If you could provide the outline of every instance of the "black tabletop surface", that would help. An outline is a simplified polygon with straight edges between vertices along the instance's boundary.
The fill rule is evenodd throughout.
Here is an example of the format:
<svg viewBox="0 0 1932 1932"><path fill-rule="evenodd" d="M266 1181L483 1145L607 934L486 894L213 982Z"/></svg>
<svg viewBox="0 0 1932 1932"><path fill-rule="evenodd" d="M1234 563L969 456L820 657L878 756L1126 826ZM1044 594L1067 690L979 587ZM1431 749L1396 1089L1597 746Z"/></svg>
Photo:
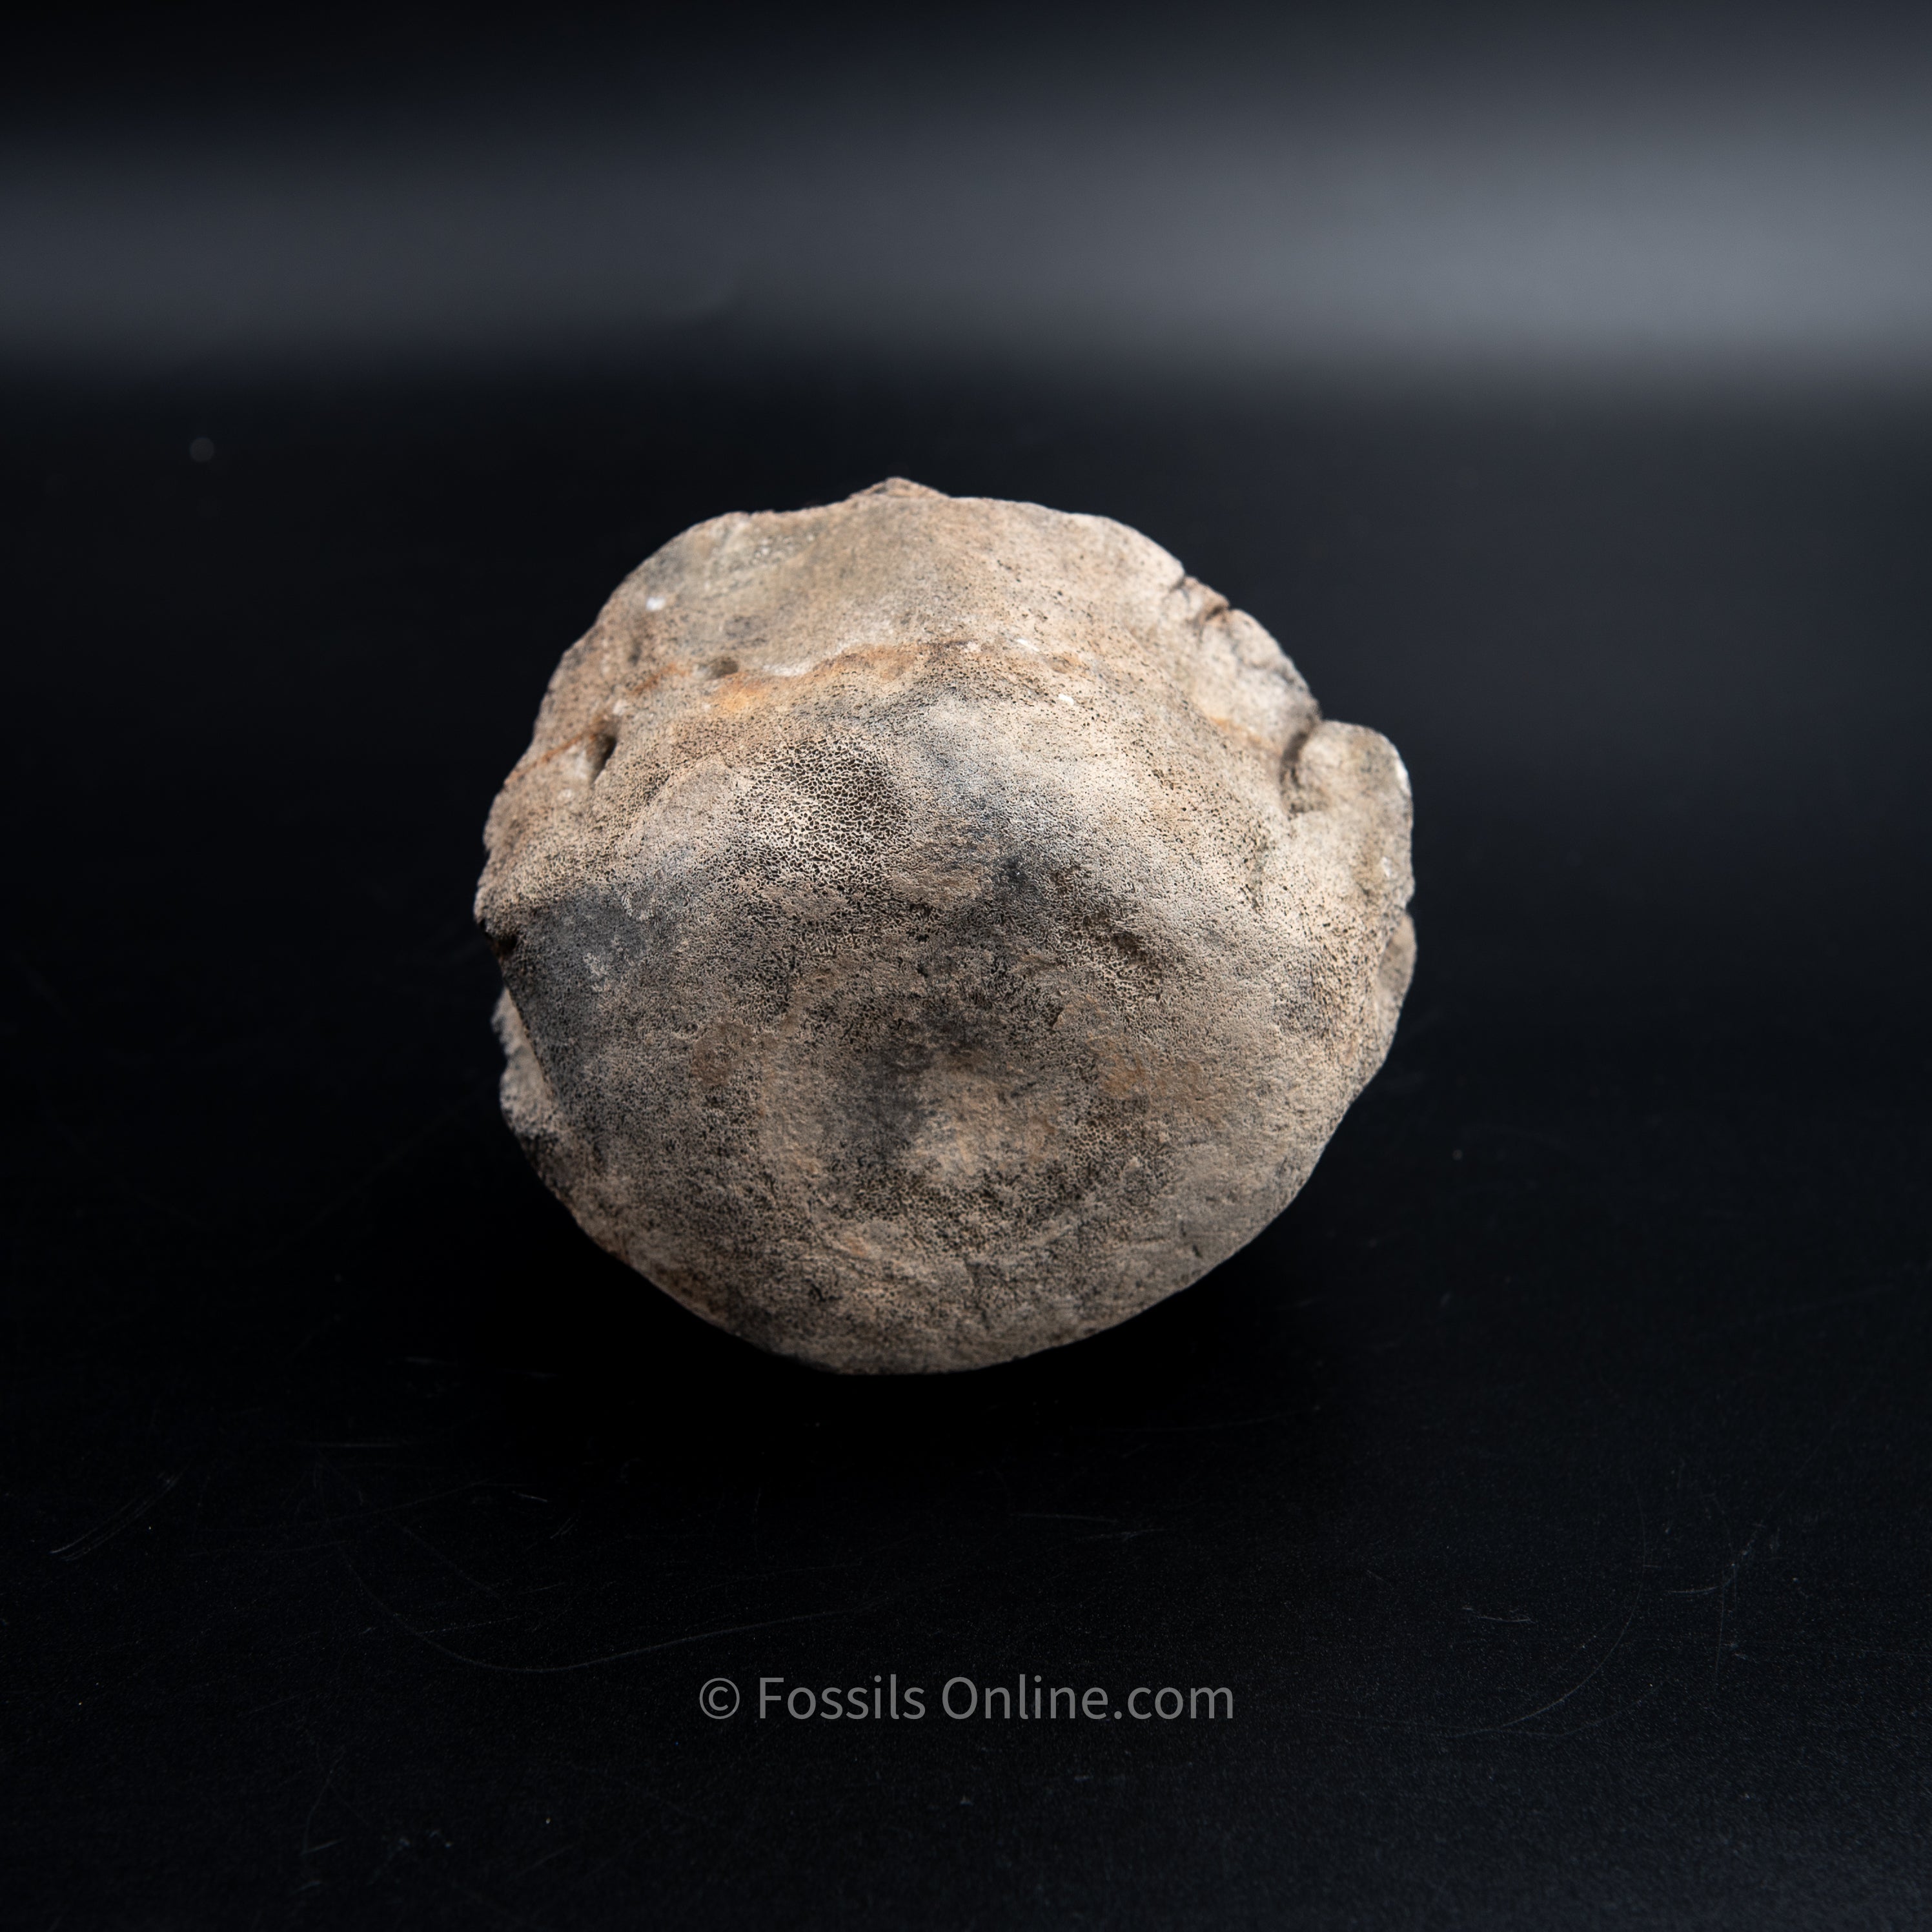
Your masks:
<svg viewBox="0 0 1932 1932"><path fill-rule="evenodd" d="M1928 1297L1925 964L1932 412L1892 398L1512 387L1358 391L760 358L697 329L626 370L14 386L8 393L9 1248L0 1437L0 1686L5 1701L0 1918L10 1926L1904 1925L1932 1914L1932 1302ZM496 1112L495 967L470 921L484 812L526 738L548 670L625 571L700 518L830 500L888 475L1120 518L1269 626L1334 716L1387 731L1414 775L1420 968L1392 1054L1281 1220L1206 1282L1112 1334L1014 1365L951 1378L844 1380L762 1356L690 1317L590 1244L528 1169ZM1078 1694L1032 1714L987 1690Z"/></svg>

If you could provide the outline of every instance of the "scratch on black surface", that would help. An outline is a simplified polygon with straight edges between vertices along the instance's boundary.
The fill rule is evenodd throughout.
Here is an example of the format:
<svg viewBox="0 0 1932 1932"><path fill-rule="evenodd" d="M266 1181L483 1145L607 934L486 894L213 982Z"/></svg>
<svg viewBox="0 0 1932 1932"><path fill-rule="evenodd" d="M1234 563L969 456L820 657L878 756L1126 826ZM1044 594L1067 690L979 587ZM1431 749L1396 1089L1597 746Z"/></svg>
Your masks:
<svg viewBox="0 0 1932 1932"><path fill-rule="evenodd" d="M580 1850L579 1845L574 1843L559 1846L543 1854L515 1876L518 1882L527 1878L532 1873L558 1858Z"/></svg>
<svg viewBox="0 0 1932 1932"><path fill-rule="evenodd" d="M180 1479L179 1472L160 1477L149 1488L129 1502L98 1526L80 1537L50 1552L50 1555L68 1562L76 1562L98 1550L113 1537L133 1525L176 1487Z"/></svg>
<svg viewBox="0 0 1932 1932"><path fill-rule="evenodd" d="M524 1932L543 1932L543 1928L535 1921L522 1916L465 1886L456 1884L451 1888L462 1897L512 1925L526 1929Z"/></svg>
<svg viewBox="0 0 1932 1932"><path fill-rule="evenodd" d="M400 1533L418 1545L474 1590L502 1602L501 1592L471 1575L410 1526L400 1526Z"/></svg>
<svg viewBox="0 0 1932 1932"><path fill-rule="evenodd" d="M338 1550L352 1579L372 1603L406 1634L453 1661L477 1669L501 1674L536 1676L557 1675L596 1668L722 1637L838 1616L862 1615L880 1606L880 1602L870 1602L848 1607L801 1613L700 1632L588 1658L558 1664L532 1665L504 1664L470 1656L436 1641L435 1638L408 1622L372 1588L344 1550Z"/></svg>
<svg viewBox="0 0 1932 1932"><path fill-rule="evenodd" d="M325 1519L328 1528L389 1516L480 1490L506 1490L508 1484L474 1478L442 1490L392 1503L370 1504L331 1514ZM315 1468L318 1475L325 1470L332 1474L340 1474L334 1465L319 1458Z"/></svg>
<svg viewBox="0 0 1932 1932"><path fill-rule="evenodd" d="M1904 1283L1895 1282L1876 1284L1839 1295L1764 1310L1737 1318L1727 1325L1733 1328L1749 1327L1796 1316L1828 1310L1858 1304L1897 1292Z"/></svg>
<svg viewBox="0 0 1932 1932"><path fill-rule="evenodd" d="M1736 1597L1743 1568L1753 1555L1759 1539L1839 1429L1868 1394L1893 1356L1890 1346L1880 1352L1878 1359L1870 1372L1835 1412L1818 1438L1772 1500L1758 1515L1742 1545L1736 1549L1713 1587L1718 1598L1717 1628L1712 1682L1714 1694L1721 1682L1727 1614Z"/></svg>
<svg viewBox="0 0 1932 1932"><path fill-rule="evenodd" d="M1495 1734L1522 1727L1559 1707L1584 1689L1605 1668L1619 1649L1633 1622L1644 1594L1644 1586L1640 1580L1628 1610L1612 1643L1594 1665L1570 1688L1534 1709L1497 1724L1447 1734L1454 1739Z"/></svg>
<svg viewBox="0 0 1932 1932"><path fill-rule="evenodd" d="M340 1841L334 1839L319 1846L313 1843L311 1837L314 1820L346 1754L339 1750L325 1776L305 1820L302 1843L298 1856L298 1862Z"/></svg>
<svg viewBox="0 0 1932 1932"><path fill-rule="evenodd" d="M1632 1486L1636 1505L1639 1531L1638 1580L1629 1606L1614 1640L1594 1665L1565 1691L1532 1710L1496 1724L1446 1734L1452 1738L1462 1738L1516 1730L1565 1703L1583 1690L1605 1669L1623 1644L1646 1594L1648 1563L1648 1519L1642 1505L1641 1493L1633 1479ZM1594 1642L1602 1627L1587 1641Z"/></svg>
<svg viewBox="0 0 1932 1932"><path fill-rule="evenodd" d="M1656 1694L1657 1687L1653 1684L1627 1706L1605 1713L1600 1716L1562 1730L1539 1729L1519 1732L1519 1735L1543 1741L1562 1741L1579 1736L1624 1719L1649 1703Z"/></svg>

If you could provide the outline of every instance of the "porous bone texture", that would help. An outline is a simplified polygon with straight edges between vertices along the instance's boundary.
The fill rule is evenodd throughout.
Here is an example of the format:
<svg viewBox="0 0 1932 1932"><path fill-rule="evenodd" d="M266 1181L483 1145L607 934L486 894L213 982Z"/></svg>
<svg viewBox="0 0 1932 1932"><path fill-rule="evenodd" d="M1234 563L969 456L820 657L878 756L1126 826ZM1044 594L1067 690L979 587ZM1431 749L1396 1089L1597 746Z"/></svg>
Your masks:
<svg viewBox="0 0 1932 1932"><path fill-rule="evenodd" d="M1408 780L1394 747L1370 730L1323 721L1306 686L1270 636L1145 538L1114 521L891 482L820 508L716 518L671 541L626 580L551 679L530 747L495 801L476 910L502 967L503 1112L539 1172L592 1238L699 1314L765 1348L839 1371L933 1371L986 1365L1084 1336L1185 1287L1250 1239L1287 1204L1389 1044L1412 964Z"/></svg>

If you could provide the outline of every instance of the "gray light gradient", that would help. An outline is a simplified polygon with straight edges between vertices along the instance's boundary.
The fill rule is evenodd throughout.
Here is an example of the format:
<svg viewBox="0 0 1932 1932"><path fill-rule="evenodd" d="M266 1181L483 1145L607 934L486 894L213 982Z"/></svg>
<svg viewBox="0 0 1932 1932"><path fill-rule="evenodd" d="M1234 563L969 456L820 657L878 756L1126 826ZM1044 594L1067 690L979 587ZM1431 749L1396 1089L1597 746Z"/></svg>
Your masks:
<svg viewBox="0 0 1932 1932"><path fill-rule="evenodd" d="M717 61L654 64L643 52L622 70L387 100L380 112L208 104L131 122L21 126L0 148L0 357L14 366L359 356L561 356L650 340L665 324L724 315L760 338L808 346L1124 358L1134 362L1374 370L1478 367L1927 375L1932 358L1932 37L1911 26L1670 43L1615 29L1396 42L1275 40L980 59L740 71Z"/></svg>

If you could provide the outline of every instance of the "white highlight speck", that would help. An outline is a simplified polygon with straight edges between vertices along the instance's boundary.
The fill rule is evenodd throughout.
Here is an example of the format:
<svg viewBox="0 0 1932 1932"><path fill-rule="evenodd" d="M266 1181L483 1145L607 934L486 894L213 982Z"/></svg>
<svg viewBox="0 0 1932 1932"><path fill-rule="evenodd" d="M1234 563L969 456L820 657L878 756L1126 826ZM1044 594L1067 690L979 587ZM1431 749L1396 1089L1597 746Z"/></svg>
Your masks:
<svg viewBox="0 0 1932 1932"><path fill-rule="evenodd" d="M1058 694L1056 701L1072 708L1077 709L1075 700L1070 694L1063 692Z"/></svg>
<svg viewBox="0 0 1932 1932"><path fill-rule="evenodd" d="M652 594L645 599L645 609L650 613L663 610L668 600L662 595Z"/></svg>

